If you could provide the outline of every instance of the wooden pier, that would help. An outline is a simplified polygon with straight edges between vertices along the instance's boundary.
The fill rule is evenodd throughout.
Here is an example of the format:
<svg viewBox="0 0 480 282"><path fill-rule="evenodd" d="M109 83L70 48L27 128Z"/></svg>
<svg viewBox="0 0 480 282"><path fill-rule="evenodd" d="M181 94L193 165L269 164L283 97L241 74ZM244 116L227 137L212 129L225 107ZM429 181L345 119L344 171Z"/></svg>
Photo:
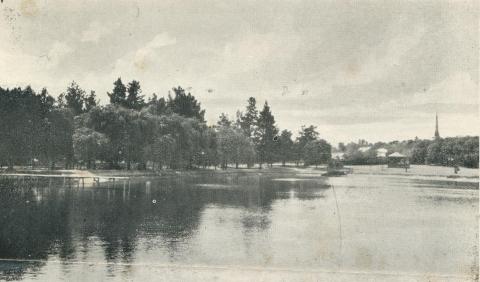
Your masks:
<svg viewBox="0 0 480 282"><path fill-rule="evenodd" d="M27 181L32 181L38 183L40 179L49 179L49 187L53 179L63 179L63 186L77 184L77 187L83 186L81 187L83 188L87 182L87 185L91 182L93 187L98 187L101 183L107 183L107 187L110 187L110 183L114 189L115 184L123 181L123 185L124 189L127 185L130 187L130 177L110 176L89 176L67 175L41 174L31 174L13 173L9 174L8 173L4 174L0 174L0 178L12 178L24 184Z"/></svg>

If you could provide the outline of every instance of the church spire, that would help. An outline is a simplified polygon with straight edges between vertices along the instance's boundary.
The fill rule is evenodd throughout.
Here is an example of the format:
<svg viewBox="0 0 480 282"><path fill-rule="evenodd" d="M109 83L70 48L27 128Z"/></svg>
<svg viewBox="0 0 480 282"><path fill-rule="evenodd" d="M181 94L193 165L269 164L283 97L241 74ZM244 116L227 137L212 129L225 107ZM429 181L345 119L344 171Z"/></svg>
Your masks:
<svg viewBox="0 0 480 282"><path fill-rule="evenodd" d="M436 112L436 119L435 134L435 139L439 139L440 137L438 127L438 115Z"/></svg>

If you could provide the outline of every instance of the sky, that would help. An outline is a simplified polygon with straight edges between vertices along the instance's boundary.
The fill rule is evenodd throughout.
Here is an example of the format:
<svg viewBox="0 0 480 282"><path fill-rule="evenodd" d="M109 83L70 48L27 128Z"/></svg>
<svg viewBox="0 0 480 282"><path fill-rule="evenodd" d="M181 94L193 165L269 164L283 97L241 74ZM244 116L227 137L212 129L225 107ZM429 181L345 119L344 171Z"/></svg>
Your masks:
<svg viewBox="0 0 480 282"><path fill-rule="evenodd" d="M165 0L159 1L89 0L83 1L40 0L4 0L0 7L0 87L30 86L39 91L45 86L54 98L62 93L73 79L85 90L94 90L103 104L108 103L107 92L113 88L113 82L120 76L125 83L134 79L140 81L143 95L148 98L154 93L165 97L173 87L181 86L196 96L206 110L207 123L214 124L223 111L234 119L236 111L244 109L250 96L256 97L259 109L268 100L279 129L288 129L296 134L302 125L316 125L321 137L334 144L365 139L371 142L433 137L436 111L439 116L441 136L478 135L479 115L479 22L477 1L303 1L299 0L271 1L194 1Z"/></svg>

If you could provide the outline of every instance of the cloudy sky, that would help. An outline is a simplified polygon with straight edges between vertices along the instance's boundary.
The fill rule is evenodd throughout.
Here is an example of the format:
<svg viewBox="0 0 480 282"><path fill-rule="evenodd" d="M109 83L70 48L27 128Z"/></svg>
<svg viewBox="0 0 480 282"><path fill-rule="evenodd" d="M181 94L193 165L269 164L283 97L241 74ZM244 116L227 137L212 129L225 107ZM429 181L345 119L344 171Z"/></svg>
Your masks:
<svg viewBox="0 0 480 282"><path fill-rule="evenodd" d="M297 132L301 125L316 125L321 135L332 143L362 139L371 141L433 137L435 112L439 113L441 136L478 135L479 31L477 1L277 1L168 1L131 1L109 0L74 1L44 0L4 0L0 7L0 86L8 87L32 85L36 90L46 86L52 96L58 96L73 79L87 90L94 89L103 103L108 101L106 92L111 90L113 81L119 76L125 81L140 80L145 97L155 93L163 97L175 85L190 89L206 109L208 122L214 123L220 113L225 112L234 118L236 110L244 108L248 97L255 96L260 106L268 100L280 128Z"/></svg>

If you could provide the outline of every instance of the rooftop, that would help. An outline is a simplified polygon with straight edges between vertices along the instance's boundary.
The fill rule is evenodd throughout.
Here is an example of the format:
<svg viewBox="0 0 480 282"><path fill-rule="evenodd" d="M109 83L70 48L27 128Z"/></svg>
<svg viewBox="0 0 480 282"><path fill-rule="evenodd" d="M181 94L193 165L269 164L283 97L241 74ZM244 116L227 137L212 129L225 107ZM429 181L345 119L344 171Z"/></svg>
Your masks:
<svg viewBox="0 0 480 282"><path fill-rule="evenodd" d="M406 157L406 156L398 152L395 152L389 155L387 156L390 157Z"/></svg>

